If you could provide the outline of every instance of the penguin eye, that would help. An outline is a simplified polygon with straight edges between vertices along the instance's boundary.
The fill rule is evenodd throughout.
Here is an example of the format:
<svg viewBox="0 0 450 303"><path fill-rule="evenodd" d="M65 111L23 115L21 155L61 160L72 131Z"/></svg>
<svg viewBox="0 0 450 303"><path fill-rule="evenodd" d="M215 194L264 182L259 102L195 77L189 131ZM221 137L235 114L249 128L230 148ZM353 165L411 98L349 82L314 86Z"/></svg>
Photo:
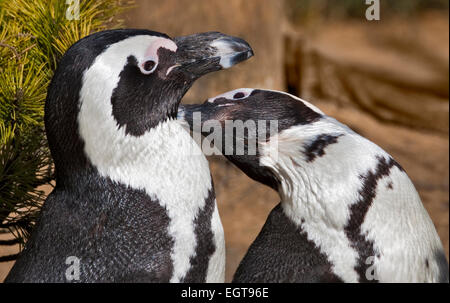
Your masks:
<svg viewBox="0 0 450 303"><path fill-rule="evenodd" d="M243 92L239 92L235 94L234 93L233 99L239 99L245 97L245 94Z"/></svg>
<svg viewBox="0 0 450 303"><path fill-rule="evenodd" d="M153 72L156 67L157 63L155 61L151 60L146 60L142 65L143 73L148 74L152 72Z"/></svg>

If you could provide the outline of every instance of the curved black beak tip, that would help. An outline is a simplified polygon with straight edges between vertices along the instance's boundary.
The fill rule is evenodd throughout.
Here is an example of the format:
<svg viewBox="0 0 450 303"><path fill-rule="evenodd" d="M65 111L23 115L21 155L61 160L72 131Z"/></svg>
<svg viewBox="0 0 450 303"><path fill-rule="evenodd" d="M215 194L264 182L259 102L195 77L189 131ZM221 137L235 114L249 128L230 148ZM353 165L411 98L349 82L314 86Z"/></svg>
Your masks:
<svg viewBox="0 0 450 303"><path fill-rule="evenodd" d="M217 50L214 56L220 58L219 65L224 69L230 68L230 67L248 59L254 55L253 51L249 44L244 40L240 38L228 36L214 40L210 45Z"/></svg>
<svg viewBox="0 0 450 303"><path fill-rule="evenodd" d="M217 70L229 68L253 56L254 52L248 43L243 39L227 35L217 32L207 32L187 36L177 37L174 40L178 47L177 54L177 61L181 66L185 66L187 70L196 74L201 75Z"/></svg>

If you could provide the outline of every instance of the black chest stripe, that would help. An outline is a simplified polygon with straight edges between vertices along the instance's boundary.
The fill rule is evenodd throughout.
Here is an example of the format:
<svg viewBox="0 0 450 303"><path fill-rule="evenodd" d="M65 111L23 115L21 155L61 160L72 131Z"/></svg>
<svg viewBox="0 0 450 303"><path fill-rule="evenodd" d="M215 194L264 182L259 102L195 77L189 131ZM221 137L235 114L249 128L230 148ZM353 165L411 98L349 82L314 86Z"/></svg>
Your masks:
<svg viewBox="0 0 450 303"><path fill-rule="evenodd" d="M209 261L216 249L214 241L214 236L211 225L211 219L214 211L215 201L214 189L211 188L203 209L198 214L194 221L195 229L195 233L197 244L194 256L190 259L191 268L181 282L190 283L194 283L206 282L206 278Z"/></svg>
<svg viewBox="0 0 450 303"><path fill-rule="evenodd" d="M332 265L325 254L323 254L313 241L308 240L306 232L291 221L284 213L279 203L272 211L260 233L249 249L234 275L233 282L248 283L284 283L289 282L293 283L318 282L343 282L332 270Z"/></svg>
<svg viewBox="0 0 450 303"><path fill-rule="evenodd" d="M445 252L442 250L437 250L434 255L433 257L438 266L439 270L439 277L438 279L439 283L449 283L449 265L446 258Z"/></svg>
<svg viewBox="0 0 450 303"><path fill-rule="evenodd" d="M304 153L305 153L307 160L307 162L311 162L315 160L317 156L318 157L322 157L324 154L325 156L325 151L326 147L330 145L338 142L338 138L344 134L334 135L324 134L320 134L322 135L317 136L314 141L313 141L305 147Z"/></svg>
<svg viewBox="0 0 450 303"><path fill-rule="evenodd" d="M378 254L375 250L373 241L367 239L365 234L362 233L361 227L365 219L365 217L376 196L376 189L379 180L385 176L389 176L391 168L395 166L404 171L396 161L391 158L387 159L381 156L377 156L378 164L374 171L369 170L369 171L360 177L362 181L362 186L359 192L361 198L355 203L350 206L350 218L345 227L345 232L353 248L357 251L358 255L357 265L355 267L356 272L359 274L359 282L379 282L375 280L368 280L366 277L366 271L369 265L365 264L368 257L374 257Z"/></svg>

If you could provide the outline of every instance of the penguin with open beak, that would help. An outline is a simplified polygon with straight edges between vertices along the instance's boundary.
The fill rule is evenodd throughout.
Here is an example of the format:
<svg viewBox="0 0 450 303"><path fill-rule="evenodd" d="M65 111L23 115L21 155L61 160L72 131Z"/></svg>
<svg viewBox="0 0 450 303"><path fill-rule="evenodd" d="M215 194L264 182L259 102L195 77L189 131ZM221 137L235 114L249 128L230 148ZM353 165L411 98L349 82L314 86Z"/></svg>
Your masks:
<svg viewBox="0 0 450 303"><path fill-rule="evenodd" d="M271 187L279 193L282 202L273 209L261 231L241 262L234 276L233 282L449 282L448 264L441 242L433 224L413 184L401 166L388 154L378 146L327 115L311 104L287 93L267 90L242 88L208 99L204 104L180 106L179 119L187 122L194 132L203 134L233 163L251 178Z"/></svg>
<svg viewBox="0 0 450 303"><path fill-rule="evenodd" d="M176 119L178 103L197 78L208 73L230 67L252 56L252 50L244 40L215 32L196 34L172 39L167 35L146 30L123 29L98 32L78 41L63 56L50 84L45 106L45 126L50 149L55 164L56 186L44 203L39 219L29 240L6 279L7 282L220 282L224 280L225 252L223 230L216 205L214 191L207 161L190 136Z"/></svg>

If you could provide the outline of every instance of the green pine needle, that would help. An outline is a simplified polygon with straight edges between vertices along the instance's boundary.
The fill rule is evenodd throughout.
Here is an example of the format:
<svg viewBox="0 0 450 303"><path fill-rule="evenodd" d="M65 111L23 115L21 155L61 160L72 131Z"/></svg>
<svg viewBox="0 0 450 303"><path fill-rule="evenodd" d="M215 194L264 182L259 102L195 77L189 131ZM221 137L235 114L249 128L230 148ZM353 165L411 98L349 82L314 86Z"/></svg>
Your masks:
<svg viewBox="0 0 450 303"><path fill-rule="evenodd" d="M44 109L47 87L59 60L64 53L72 44L91 33L109 28L116 28L122 24L122 20L115 18L132 5L134 1L124 0L80 0L79 20L68 20L65 15L69 5L63 0L0 0L0 231L9 230L21 244L25 243L35 223L45 197L43 186L50 185L53 178L53 166L46 140L44 128Z"/></svg>

